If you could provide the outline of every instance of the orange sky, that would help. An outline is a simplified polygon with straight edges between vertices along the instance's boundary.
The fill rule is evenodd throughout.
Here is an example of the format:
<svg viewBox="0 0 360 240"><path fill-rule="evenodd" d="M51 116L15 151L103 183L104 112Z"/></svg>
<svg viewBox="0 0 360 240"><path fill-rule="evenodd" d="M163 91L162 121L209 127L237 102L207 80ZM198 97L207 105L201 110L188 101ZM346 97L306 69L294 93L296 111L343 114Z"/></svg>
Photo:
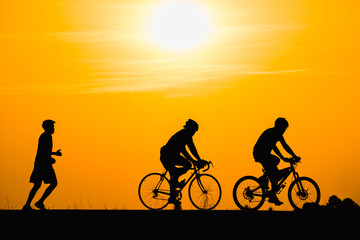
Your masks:
<svg viewBox="0 0 360 240"><path fill-rule="evenodd" d="M220 182L224 193L218 209L236 209L232 196L232 188L239 177L246 175L261 175L261 166L252 160L252 148L262 131L272 126L277 117L285 117L291 124L284 138L303 160L297 169L300 174L314 179L320 185L323 205L333 193L342 199L348 197L360 203L358 137L360 133L359 94L360 18L358 12L360 1L280 1L198 0L194 1L208 13L212 28L211 34L203 44L189 51L174 52L161 48L147 37L149 16L160 1L141 0L121 1L109 0L63 1L1 1L0 6L0 102L1 106L0 129L0 208L22 208L32 184L28 183L34 162L38 138L42 132L41 124L44 119L55 119L54 150L61 148L63 153L54 166L59 182L58 187L45 203L49 208L90 208L143 209L137 195L137 187L142 177L151 172L161 172L163 168L159 160L159 151L171 135L181 129L188 117L196 120L201 126L194 139L201 157L214 162L215 167L210 171ZM273 209L290 210L286 190L278 197L287 204ZM186 193L183 199L185 209L193 209ZM43 186L35 199L45 190Z"/></svg>

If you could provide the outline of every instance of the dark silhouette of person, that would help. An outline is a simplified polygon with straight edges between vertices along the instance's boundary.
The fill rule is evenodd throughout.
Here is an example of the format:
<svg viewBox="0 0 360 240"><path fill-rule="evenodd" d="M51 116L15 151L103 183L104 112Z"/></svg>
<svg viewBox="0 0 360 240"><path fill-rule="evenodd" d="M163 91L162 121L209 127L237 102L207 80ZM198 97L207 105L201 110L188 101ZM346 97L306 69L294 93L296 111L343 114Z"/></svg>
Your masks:
<svg viewBox="0 0 360 240"><path fill-rule="evenodd" d="M276 145L277 142L280 142L284 149L291 155L295 158L299 158L296 155L286 142L283 136L285 132L289 125L285 118L278 118L275 122L275 126L264 131L259 138L256 143L253 150L253 154L255 161L261 163L266 173L269 176L272 188L271 189L269 198L269 202L274 204L278 206L283 203L276 197L277 185L278 182L281 178L277 166L280 161L279 157L284 161L288 162L290 159L283 156L279 150ZM262 176L258 179L263 182ZM270 153L274 151L277 156Z"/></svg>
<svg viewBox="0 0 360 240"><path fill-rule="evenodd" d="M198 131L199 126L193 119L189 119L184 126L184 128L173 135L169 140L166 145L161 148L160 154L160 159L165 169L169 171L170 175L170 195L169 202L176 206L180 206L181 202L176 199L176 187L182 187L185 182L185 179L179 184L178 178L182 175L186 173L192 166L192 164L196 165L197 163L201 163L202 161L198 153L192 138L194 134ZM197 160L196 162L186 150L186 145L192 154Z"/></svg>
<svg viewBox="0 0 360 240"><path fill-rule="evenodd" d="M42 125L44 131L39 138L38 147L34 165L34 168L30 177L30 183L34 183L33 187L30 191L27 201L23 207L23 210L32 210L30 205L36 193L40 187L43 180L45 184L50 184L44 192L42 196L39 201L35 203L35 206L41 210L46 210L44 204L44 200L50 195L57 185L57 180L55 172L52 165L55 163L55 159L51 155L62 156L61 149L57 150L56 152L52 152L53 143L52 139L52 135L55 131L54 124L55 122L52 120L45 120Z"/></svg>

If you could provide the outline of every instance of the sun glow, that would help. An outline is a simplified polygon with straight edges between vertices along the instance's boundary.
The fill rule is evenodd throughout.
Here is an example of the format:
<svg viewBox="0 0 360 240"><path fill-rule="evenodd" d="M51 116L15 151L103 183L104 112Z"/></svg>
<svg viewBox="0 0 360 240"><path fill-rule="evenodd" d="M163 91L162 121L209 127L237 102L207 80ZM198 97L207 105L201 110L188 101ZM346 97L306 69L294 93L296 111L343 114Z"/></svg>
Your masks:
<svg viewBox="0 0 360 240"><path fill-rule="evenodd" d="M204 43L209 38L210 32L210 22L206 11L197 4L183 0L174 0L163 2L156 7L150 17L149 24L149 37L153 42L161 47L169 50L180 51L192 49Z"/></svg>

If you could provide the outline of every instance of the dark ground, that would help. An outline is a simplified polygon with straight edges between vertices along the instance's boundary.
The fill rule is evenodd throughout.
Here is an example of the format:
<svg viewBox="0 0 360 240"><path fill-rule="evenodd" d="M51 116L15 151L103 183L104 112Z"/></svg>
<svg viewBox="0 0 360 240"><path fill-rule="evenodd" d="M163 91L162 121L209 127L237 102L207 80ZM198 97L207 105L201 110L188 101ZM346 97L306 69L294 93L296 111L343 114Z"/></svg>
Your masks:
<svg viewBox="0 0 360 240"><path fill-rule="evenodd" d="M308 212L304 211L292 212L266 211L251 212L223 210L206 211L188 210L178 211L166 210L160 211L138 210L56 210L24 212L20 210L0 210L0 235L10 239L121 239L345 239L358 237L360 229L359 212Z"/></svg>

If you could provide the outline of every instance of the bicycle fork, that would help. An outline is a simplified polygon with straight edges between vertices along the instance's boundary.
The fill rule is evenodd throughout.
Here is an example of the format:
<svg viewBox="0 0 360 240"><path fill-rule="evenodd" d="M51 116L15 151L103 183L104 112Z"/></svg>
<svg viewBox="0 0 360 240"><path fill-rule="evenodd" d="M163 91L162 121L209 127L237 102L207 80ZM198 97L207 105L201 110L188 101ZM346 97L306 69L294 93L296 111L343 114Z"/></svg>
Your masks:
<svg viewBox="0 0 360 240"><path fill-rule="evenodd" d="M301 181L297 180L299 179L299 176L297 172L294 172L294 176L295 180L293 181L296 181L296 185L298 189L297 193L296 194L301 198L305 198L307 194L307 193L303 186Z"/></svg>
<svg viewBox="0 0 360 240"><path fill-rule="evenodd" d="M206 194L207 192L204 187L200 179L200 177L196 177L196 179L201 190L202 190L203 194Z"/></svg>
<svg viewBox="0 0 360 240"><path fill-rule="evenodd" d="M197 176L196 179L200 189L202 191L203 201L202 205L205 207L207 206L209 201L209 197L207 193L207 191L202 183L200 179L201 178Z"/></svg>

